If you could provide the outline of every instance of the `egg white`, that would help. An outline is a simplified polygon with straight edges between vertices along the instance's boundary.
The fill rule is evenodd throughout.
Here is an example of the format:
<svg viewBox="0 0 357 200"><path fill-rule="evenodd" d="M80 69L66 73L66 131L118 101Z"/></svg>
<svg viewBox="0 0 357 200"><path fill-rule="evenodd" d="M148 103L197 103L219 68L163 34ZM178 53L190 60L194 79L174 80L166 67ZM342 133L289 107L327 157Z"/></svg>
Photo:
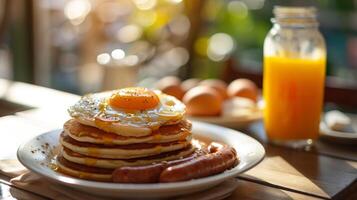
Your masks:
<svg viewBox="0 0 357 200"><path fill-rule="evenodd" d="M157 95L160 101L155 108L144 110L134 110L114 109L108 104L108 100L115 91L110 92L90 94L84 96L75 104L68 109L69 114L78 121L83 124L96 127L104 130L126 136L135 136L137 137L149 135L153 129L159 128L160 126L165 125L175 124L182 120L185 114L185 105L174 97L163 93L159 91L154 91ZM99 126L95 121L99 119L105 121L110 121L110 123L106 123L105 127Z"/></svg>

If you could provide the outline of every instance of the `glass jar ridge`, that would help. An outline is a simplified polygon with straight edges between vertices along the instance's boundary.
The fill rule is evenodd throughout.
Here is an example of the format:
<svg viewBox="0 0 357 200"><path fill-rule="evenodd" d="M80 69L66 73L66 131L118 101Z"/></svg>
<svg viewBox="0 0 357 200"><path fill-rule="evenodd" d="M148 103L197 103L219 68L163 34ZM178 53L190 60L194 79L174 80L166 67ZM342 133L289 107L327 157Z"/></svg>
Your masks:
<svg viewBox="0 0 357 200"><path fill-rule="evenodd" d="M291 7L279 6L275 6L273 11L274 15L274 17L272 20L273 23L278 24L281 26L295 28L317 27L319 26L317 19L316 9L313 7Z"/></svg>
<svg viewBox="0 0 357 200"><path fill-rule="evenodd" d="M318 29L318 23L316 19L316 9L312 7L286 7L278 6L274 8L275 19L273 17L273 26L266 37L264 44L264 56L273 56L308 59L319 59L326 56L326 49L323 37Z"/></svg>

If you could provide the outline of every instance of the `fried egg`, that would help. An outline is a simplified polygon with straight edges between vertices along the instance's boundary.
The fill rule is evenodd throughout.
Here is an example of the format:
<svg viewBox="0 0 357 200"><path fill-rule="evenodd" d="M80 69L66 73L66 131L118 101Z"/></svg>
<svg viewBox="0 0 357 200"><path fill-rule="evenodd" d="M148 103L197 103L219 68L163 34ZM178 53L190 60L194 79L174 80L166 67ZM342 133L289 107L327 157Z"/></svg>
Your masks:
<svg viewBox="0 0 357 200"><path fill-rule="evenodd" d="M182 120L185 114L185 105L174 97L163 93L157 90L153 91L146 88L136 87L126 88L103 93L88 94L84 96L74 105L68 109L69 114L80 123L98 128L108 132L112 132L118 134L118 135L139 137L143 136L150 135L152 131L157 129L161 126L166 125L176 124Z"/></svg>

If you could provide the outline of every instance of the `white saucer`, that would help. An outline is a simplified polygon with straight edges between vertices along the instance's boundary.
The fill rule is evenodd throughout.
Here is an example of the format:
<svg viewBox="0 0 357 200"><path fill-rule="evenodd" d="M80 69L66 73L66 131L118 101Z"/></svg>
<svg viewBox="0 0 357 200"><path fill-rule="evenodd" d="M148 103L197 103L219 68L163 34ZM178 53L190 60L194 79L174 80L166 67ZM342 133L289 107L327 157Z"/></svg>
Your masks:
<svg viewBox="0 0 357 200"><path fill-rule="evenodd" d="M214 116L206 117L192 116L188 116L188 119L195 121L199 121L218 125L236 129L241 128L247 127L251 124L262 119L262 113L260 112L255 112L250 115L238 116L235 117L231 116Z"/></svg>
<svg viewBox="0 0 357 200"><path fill-rule="evenodd" d="M142 199L171 197L201 191L217 185L251 168L260 162L264 158L265 151L262 145L254 139L244 134L234 130L218 126L200 122L193 122L193 132L194 136L203 137L207 137L215 141L222 142L232 146L236 149L240 162L235 168L226 171L220 174L208 177L183 182L171 183L141 184L131 184L107 183L83 180L66 176L51 169L51 150L59 145L58 141L61 130L57 130L45 133L27 142L19 147L17 155L20 162L29 169L47 178L52 181L89 193L105 196L129 198L138 198Z"/></svg>
<svg viewBox="0 0 357 200"><path fill-rule="evenodd" d="M323 122L320 122L320 135L324 138L330 141L335 142L349 144L356 144L357 142L357 132L348 132L336 131L331 129L327 126L325 122L321 121ZM357 130L357 124L353 124L355 125L354 130Z"/></svg>

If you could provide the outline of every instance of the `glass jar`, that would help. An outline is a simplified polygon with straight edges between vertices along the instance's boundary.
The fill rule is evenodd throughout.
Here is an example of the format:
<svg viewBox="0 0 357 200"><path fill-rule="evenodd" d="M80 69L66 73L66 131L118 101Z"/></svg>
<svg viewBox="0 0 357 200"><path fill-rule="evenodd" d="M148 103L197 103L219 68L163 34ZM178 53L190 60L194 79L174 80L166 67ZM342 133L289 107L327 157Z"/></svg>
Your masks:
<svg viewBox="0 0 357 200"><path fill-rule="evenodd" d="M264 125L269 141L279 144L296 147L311 145L313 141L318 138L319 130L320 116L323 104L323 98L325 77L326 59L326 49L324 39L318 29L318 23L316 19L316 9L312 7L283 7L279 6L274 8L273 26L265 38L264 47L264 64L263 87L263 96L265 105L264 110Z"/></svg>

